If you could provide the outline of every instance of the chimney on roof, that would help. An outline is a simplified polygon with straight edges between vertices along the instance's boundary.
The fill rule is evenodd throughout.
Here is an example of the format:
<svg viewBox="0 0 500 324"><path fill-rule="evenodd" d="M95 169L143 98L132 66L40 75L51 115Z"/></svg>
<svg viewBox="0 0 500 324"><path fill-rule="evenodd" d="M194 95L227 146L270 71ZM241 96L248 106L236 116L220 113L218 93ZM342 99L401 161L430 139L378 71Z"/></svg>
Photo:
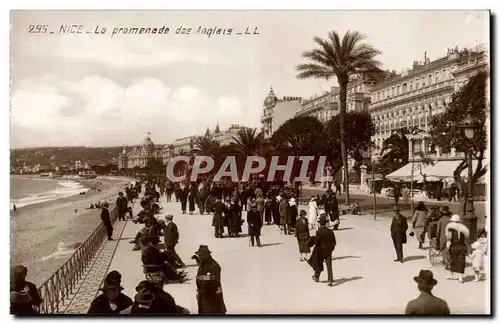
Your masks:
<svg viewBox="0 0 500 324"><path fill-rule="evenodd" d="M424 54L424 64L427 64L427 51L425 51Z"/></svg>

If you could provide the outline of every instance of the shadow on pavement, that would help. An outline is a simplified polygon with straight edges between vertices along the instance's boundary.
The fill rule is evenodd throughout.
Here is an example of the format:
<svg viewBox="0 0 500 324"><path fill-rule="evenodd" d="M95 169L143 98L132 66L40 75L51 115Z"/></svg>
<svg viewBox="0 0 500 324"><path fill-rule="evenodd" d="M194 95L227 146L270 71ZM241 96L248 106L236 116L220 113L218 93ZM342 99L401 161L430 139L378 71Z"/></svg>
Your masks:
<svg viewBox="0 0 500 324"><path fill-rule="evenodd" d="M428 256L420 255L416 255L418 256L412 256L406 257L402 260L405 262L416 260L424 259Z"/></svg>
<svg viewBox="0 0 500 324"><path fill-rule="evenodd" d="M284 244L280 242L278 243L273 243L261 244L261 247L265 247L272 246L280 245Z"/></svg>
<svg viewBox="0 0 500 324"><path fill-rule="evenodd" d="M463 277L463 281L464 283L471 282L475 279L475 276L473 275L468 275Z"/></svg>
<svg viewBox="0 0 500 324"><path fill-rule="evenodd" d="M335 231L335 232L339 231L348 230L355 229L352 227L346 227L344 228L340 228L336 230Z"/></svg>
<svg viewBox="0 0 500 324"><path fill-rule="evenodd" d="M347 282L358 280L364 278L360 276L356 276L354 277L346 278L342 278L338 280L334 280L333 288L334 287L340 285Z"/></svg>
<svg viewBox="0 0 500 324"><path fill-rule="evenodd" d="M332 261L340 260L344 259L353 258L362 258L358 256L353 256L347 255L349 256L344 256L336 257L332 258Z"/></svg>

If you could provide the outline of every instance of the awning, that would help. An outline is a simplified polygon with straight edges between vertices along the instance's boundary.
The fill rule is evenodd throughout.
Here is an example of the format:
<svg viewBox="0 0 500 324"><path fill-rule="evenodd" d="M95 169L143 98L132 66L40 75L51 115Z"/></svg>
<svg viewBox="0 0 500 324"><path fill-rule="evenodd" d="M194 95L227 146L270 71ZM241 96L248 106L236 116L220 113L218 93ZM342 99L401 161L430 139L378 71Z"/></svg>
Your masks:
<svg viewBox="0 0 500 324"><path fill-rule="evenodd" d="M411 162L392 173L386 176L387 179L395 181L412 181L412 165L413 167L413 181L423 181L423 177L422 174L426 175L426 181L433 181L444 180L448 178L453 178L453 173L462 161L460 160L444 160L442 161L437 161L432 165L425 165L417 161ZM461 174L462 179L467 177L467 168ZM473 160L473 169L474 171L477 165L477 160Z"/></svg>
<svg viewBox="0 0 500 324"><path fill-rule="evenodd" d="M436 177L440 179L444 179L449 177L453 177L453 173L461 162L461 160L451 160L447 161L437 161L432 165L428 165L424 166L421 173L426 175L426 177L432 177L430 176ZM420 170L419 173L420 175Z"/></svg>
<svg viewBox="0 0 500 324"><path fill-rule="evenodd" d="M386 175L386 179L388 179L394 181L411 181L412 171L412 167L413 169L413 176L419 175L420 167L421 163L419 162L410 162L401 168L395 171L390 174Z"/></svg>

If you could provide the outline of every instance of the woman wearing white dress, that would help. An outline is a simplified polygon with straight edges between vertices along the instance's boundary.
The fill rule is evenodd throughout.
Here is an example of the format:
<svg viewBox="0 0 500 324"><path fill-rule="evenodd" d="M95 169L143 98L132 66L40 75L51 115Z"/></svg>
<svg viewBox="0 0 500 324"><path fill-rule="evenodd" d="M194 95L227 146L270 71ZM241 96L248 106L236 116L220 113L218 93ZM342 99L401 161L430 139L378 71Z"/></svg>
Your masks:
<svg viewBox="0 0 500 324"><path fill-rule="evenodd" d="M308 222L311 230L315 230L316 228L319 209L317 204L316 201L316 197L312 197L308 205L309 209L308 216Z"/></svg>

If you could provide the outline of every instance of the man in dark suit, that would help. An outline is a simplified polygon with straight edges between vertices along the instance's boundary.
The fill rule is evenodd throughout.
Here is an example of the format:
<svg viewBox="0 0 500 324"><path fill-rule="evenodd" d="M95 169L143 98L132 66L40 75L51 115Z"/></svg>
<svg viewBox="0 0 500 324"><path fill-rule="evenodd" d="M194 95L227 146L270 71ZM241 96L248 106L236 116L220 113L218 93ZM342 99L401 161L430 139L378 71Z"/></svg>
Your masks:
<svg viewBox="0 0 500 324"><path fill-rule="evenodd" d="M419 297L413 300L408 303L405 312L406 315L450 315L450 311L446 302L442 299L435 297L431 292L433 288L438 282L433 277L432 271L428 270L421 270L418 277L414 277L415 282L418 284L418 288L421 293Z"/></svg>
<svg viewBox="0 0 500 324"><path fill-rule="evenodd" d="M328 222L326 214L322 214L319 221L321 227L316 231L315 245L321 252L322 258L326 264L329 286L333 286L332 256L332 253L336 245L336 240L334 232L330 229L325 226ZM315 271L313 278L314 281L318 282L321 271Z"/></svg>
<svg viewBox="0 0 500 324"><path fill-rule="evenodd" d="M404 216L400 214L399 209L395 204L393 209L394 215L392 220L390 229L391 233L391 237L393 242L397 257L393 262L398 262L403 263L403 246L407 241L406 231L408 230L408 225L407 220Z"/></svg>
<svg viewBox="0 0 500 324"><path fill-rule="evenodd" d="M118 219L121 220L125 220L125 216L128 211L128 203L127 198L125 198L122 192L119 192L118 194L119 196L116 201L116 205L118 209L119 214Z"/></svg>
<svg viewBox="0 0 500 324"><path fill-rule="evenodd" d="M102 202L101 213L101 220L105 227L107 232L108 240L112 241L113 240L112 236L113 232L113 227L111 223L110 216L108 208L109 206L108 202L104 202L103 204Z"/></svg>
<svg viewBox="0 0 500 324"><path fill-rule="evenodd" d="M171 255L176 261L180 267L185 267L184 263L180 257L175 251L175 247L179 240L179 234L177 225L173 221L173 215L165 215L166 222L164 232L164 241L167 253L171 254Z"/></svg>

